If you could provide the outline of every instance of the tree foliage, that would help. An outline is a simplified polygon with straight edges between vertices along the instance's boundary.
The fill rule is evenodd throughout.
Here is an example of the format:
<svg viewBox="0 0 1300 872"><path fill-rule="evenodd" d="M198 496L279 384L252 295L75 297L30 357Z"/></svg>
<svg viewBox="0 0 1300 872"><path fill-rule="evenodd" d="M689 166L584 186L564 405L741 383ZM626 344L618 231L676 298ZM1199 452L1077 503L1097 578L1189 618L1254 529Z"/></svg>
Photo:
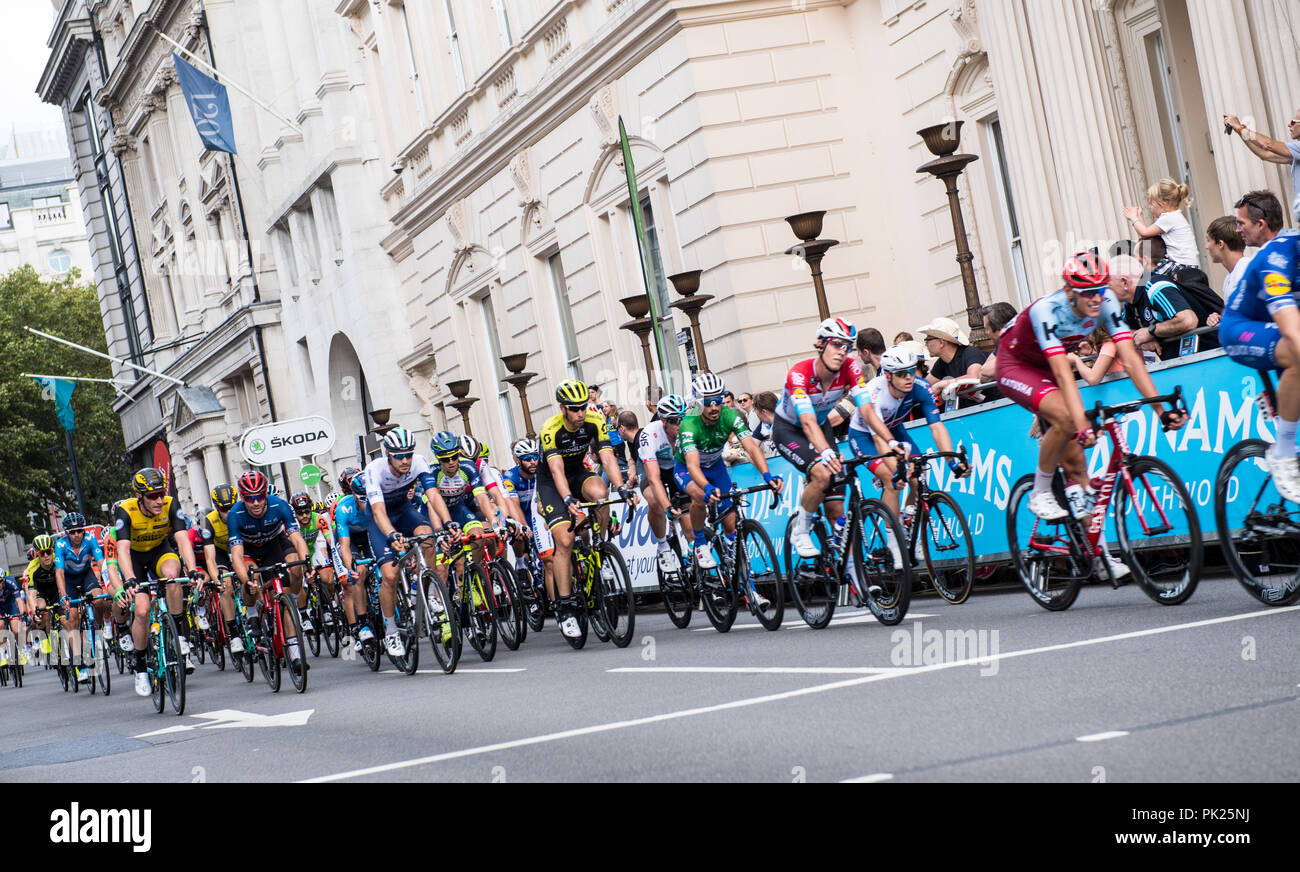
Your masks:
<svg viewBox="0 0 1300 872"><path fill-rule="evenodd" d="M50 502L67 511L75 510L76 503L64 432L56 417L55 405L37 382L21 373L111 378L110 362L26 332L26 325L102 352L107 349L99 301L94 286L81 281L77 269L62 279L44 282L29 264L0 276L0 415L0 533L15 532L28 538L41 531ZM72 434L88 517L93 522L105 522L100 506L121 499L129 482L121 421L112 407L115 392L109 384L78 382L71 399L77 425ZM35 528L28 519L29 511L38 514Z"/></svg>

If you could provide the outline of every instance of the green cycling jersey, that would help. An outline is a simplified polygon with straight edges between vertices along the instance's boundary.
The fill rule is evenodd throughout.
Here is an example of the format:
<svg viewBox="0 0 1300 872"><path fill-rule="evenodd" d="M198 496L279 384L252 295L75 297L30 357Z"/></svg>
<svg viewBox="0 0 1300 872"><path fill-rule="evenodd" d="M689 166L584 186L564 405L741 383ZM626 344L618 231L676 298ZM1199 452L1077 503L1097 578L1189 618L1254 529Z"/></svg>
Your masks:
<svg viewBox="0 0 1300 872"><path fill-rule="evenodd" d="M684 465L686 453L698 451L701 467L709 467L720 461L723 450L733 434L738 438L743 438L751 435L745 416L736 410L723 406L719 417L713 425L706 424L698 410L685 417L681 423L675 453L676 460Z"/></svg>

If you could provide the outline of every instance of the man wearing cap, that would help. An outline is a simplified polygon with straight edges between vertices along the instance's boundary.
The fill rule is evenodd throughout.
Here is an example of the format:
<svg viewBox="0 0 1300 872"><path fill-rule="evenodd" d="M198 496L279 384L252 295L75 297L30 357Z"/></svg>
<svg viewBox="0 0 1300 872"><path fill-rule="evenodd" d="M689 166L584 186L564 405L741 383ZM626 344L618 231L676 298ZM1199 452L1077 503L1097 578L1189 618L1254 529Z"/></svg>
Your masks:
<svg viewBox="0 0 1300 872"><path fill-rule="evenodd" d="M936 358L928 377L933 392L937 396L956 379L969 377L981 382L981 368L989 353L967 344L957 324L952 319L939 317L917 331L923 338L927 355ZM988 401L992 390L959 397L958 408L964 408Z"/></svg>

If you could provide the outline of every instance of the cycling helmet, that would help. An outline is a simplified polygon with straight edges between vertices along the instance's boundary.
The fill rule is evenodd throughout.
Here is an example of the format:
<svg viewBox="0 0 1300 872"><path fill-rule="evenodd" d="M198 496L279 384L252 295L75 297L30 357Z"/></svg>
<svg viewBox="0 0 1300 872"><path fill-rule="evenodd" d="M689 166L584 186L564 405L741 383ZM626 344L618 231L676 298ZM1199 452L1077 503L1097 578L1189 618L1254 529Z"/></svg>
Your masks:
<svg viewBox="0 0 1300 872"><path fill-rule="evenodd" d="M405 428L399 425L395 427L384 436L383 445L386 454L414 451L415 443L413 435Z"/></svg>
<svg viewBox="0 0 1300 872"><path fill-rule="evenodd" d="M435 434L431 441L431 449L435 456L440 460L461 452L461 444L455 435L449 431L443 430Z"/></svg>
<svg viewBox="0 0 1300 872"><path fill-rule="evenodd" d="M918 356L915 351L909 348L899 345L886 350L881 357L881 369L886 372L892 373L916 368L918 361Z"/></svg>
<svg viewBox="0 0 1300 872"><path fill-rule="evenodd" d="M692 391L696 398L700 399L721 396L725 393L725 384L721 378L709 372L704 372L695 377L692 383Z"/></svg>
<svg viewBox="0 0 1300 872"><path fill-rule="evenodd" d="M278 490L276 485L272 482L268 482L268 486L267 490L268 496L274 496L278 495Z"/></svg>
<svg viewBox="0 0 1300 872"><path fill-rule="evenodd" d="M344 497L344 493L341 491L334 491L327 494L325 502L326 502L327 506L334 506L338 501Z"/></svg>
<svg viewBox="0 0 1300 872"><path fill-rule="evenodd" d="M819 326L816 336L818 342L830 339L852 342L856 339L857 331L852 322L842 318L826 318Z"/></svg>
<svg viewBox="0 0 1300 872"><path fill-rule="evenodd" d="M1107 263L1094 251L1084 251L1074 255L1065 263L1062 274L1066 287L1076 290L1091 290L1107 287L1110 275Z"/></svg>
<svg viewBox="0 0 1300 872"><path fill-rule="evenodd" d="M556 390L555 396L558 402L565 405L575 405L588 403L590 396L588 386L582 381L570 379L561 383Z"/></svg>
<svg viewBox="0 0 1300 872"><path fill-rule="evenodd" d="M471 461L477 459L482 455L483 447L481 442L471 435L466 434L459 437L460 452L463 456Z"/></svg>
<svg viewBox="0 0 1300 872"><path fill-rule="evenodd" d="M63 531L66 533L80 530L88 525L86 519L82 514L75 512L66 514L62 522Z"/></svg>
<svg viewBox="0 0 1300 872"><path fill-rule="evenodd" d="M326 510L326 506L325 502L319 500L315 500L312 505L312 510L317 513L322 513Z"/></svg>
<svg viewBox="0 0 1300 872"><path fill-rule="evenodd" d="M349 489L352 494L357 497L364 497L366 493L366 486L363 476L358 475L353 477L350 482Z"/></svg>
<svg viewBox="0 0 1300 872"><path fill-rule="evenodd" d="M291 496L290 503L295 513L312 510L312 501L309 495L304 492L300 492Z"/></svg>
<svg viewBox="0 0 1300 872"><path fill-rule="evenodd" d="M688 410L688 403L684 397L674 394L669 394L660 399L656 407L656 413L662 418L679 418L685 415Z"/></svg>
<svg viewBox="0 0 1300 872"><path fill-rule="evenodd" d="M167 479L159 469L152 467L146 467L136 472L132 484L133 490L138 494L154 493L167 489Z"/></svg>
<svg viewBox="0 0 1300 872"><path fill-rule="evenodd" d="M269 484L265 475L258 471L254 470L242 474L237 482L238 491L241 497L269 495Z"/></svg>
<svg viewBox="0 0 1300 872"><path fill-rule="evenodd" d="M540 447L535 440L528 438L523 438L516 442L512 451L514 457L519 458L530 455L540 455Z"/></svg>
<svg viewBox="0 0 1300 872"><path fill-rule="evenodd" d="M52 538L47 534L38 534L33 541L33 547L37 552L53 550L54 546Z"/></svg>
<svg viewBox="0 0 1300 872"><path fill-rule="evenodd" d="M215 508L221 510L229 510L233 505L237 498L235 491L229 484L224 483L219 485L211 491L211 495Z"/></svg>
<svg viewBox="0 0 1300 872"><path fill-rule="evenodd" d="M360 469L353 466L347 466L339 473L339 483L346 489L348 483L352 477L360 473Z"/></svg>

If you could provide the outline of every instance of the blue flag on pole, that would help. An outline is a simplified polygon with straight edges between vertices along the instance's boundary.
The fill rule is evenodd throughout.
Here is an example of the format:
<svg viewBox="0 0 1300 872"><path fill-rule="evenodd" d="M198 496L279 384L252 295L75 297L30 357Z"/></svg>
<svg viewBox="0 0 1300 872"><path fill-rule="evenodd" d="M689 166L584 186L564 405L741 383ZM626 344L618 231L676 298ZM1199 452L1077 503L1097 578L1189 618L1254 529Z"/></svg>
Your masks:
<svg viewBox="0 0 1300 872"><path fill-rule="evenodd" d="M236 153L233 131L233 125L226 87L190 64L173 51L172 56L180 85L200 138L207 150L223 151L232 154Z"/></svg>
<svg viewBox="0 0 1300 872"><path fill-rule="evenodd" d="M65 430L75 430L75 418L71 403L71 398L76 385L74 381L56 378L34 377L37 382L44 388L47 395L55 401L58 420Z"/></svg>

